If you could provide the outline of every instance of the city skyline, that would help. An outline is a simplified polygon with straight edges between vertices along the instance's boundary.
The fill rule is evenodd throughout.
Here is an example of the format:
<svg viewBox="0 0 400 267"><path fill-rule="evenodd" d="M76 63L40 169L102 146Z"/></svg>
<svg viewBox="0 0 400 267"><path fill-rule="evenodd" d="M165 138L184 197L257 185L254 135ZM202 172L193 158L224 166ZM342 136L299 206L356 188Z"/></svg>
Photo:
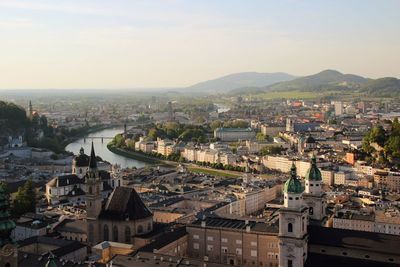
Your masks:
<svg viewBox="0 0 400 267"><path fill-rule="evenodd" d="M396 29L400 19L397 15L400 5L397 1L376 2L372 1L260 1L245 2L237 1L131 1L57 1L38 1L0 0L0 32L4 41L0 42L1 55L0 70L0 89L93 88L167 88L185 87L196 83L234 73L251 71L260 72L284 72L299 76L310 75L325 69L336 69L344 73L351 73L373 78L392 76L399 77L398 64L400 56L397 52L400 41L400 37Z"/></svg>

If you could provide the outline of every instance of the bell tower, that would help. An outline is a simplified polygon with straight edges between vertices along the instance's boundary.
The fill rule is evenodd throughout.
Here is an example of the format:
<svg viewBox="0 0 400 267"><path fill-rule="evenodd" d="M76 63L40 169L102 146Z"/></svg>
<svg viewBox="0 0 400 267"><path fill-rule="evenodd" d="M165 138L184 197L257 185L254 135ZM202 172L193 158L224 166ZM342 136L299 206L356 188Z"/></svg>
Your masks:
<svg viewBox="0 0 400 267"><path fill-rule="evenodd" d="M16 226L14 222L10 219L9 210L9 197L7 193L4 185L0 185L0 266L18 267L18 252L17 248L14 244L10 236L12 231Z"/></svg>
<svg viewBox="0 0 400 267"><path fill-rule="evenodd" d="M321 173L316 164L316 159L315 155L312 156L310 168L307 173L305 177L305 192L303 195L304 203L308 206L310 219L316 221L321 221L325 218L326 214L326 206L325 193L323 190L322 185L323 185Z"/></svg>
<svg viewBox="0 0 400 267"><path fill-rule="evenodd" d="M279 211L279 267L303 267L307 257L307 250L308 234L307 230L308 218L307 214L309 210L304 206L302 197L304 189L300 181L297 177L296 168L293 162L291 169L290 178L285 182L283 191L284 193L284 206Z"/></svg>
<svg viewBox="0 0 400 267"><path fill-rule="evenodd" d="M89 169L85 176L86 180L86 201L87 223L87 227L88 243L91 245L97 244L99 241L99 227L97 219L102 207L102 203L101 190L102 184L101 180L97 166L96 156L95 155L93 141L92 142L91 153L89 163Z"/></svg>

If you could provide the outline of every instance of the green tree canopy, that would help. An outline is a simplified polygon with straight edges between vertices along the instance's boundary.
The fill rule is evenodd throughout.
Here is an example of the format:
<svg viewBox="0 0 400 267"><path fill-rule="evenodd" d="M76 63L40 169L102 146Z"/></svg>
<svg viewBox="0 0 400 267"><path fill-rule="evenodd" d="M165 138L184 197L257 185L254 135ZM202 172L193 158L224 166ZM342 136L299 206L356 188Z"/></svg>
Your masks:
<svg viewBox="0 0 400 267"><path fill-rule="evenodd" d="M36 204L36 193L35 189L34 184L31 179L28 179L23 186L19 187L16 197L13 203L12 213L13 217L19 217L25 213L30 212L35 212Z"/></svg>

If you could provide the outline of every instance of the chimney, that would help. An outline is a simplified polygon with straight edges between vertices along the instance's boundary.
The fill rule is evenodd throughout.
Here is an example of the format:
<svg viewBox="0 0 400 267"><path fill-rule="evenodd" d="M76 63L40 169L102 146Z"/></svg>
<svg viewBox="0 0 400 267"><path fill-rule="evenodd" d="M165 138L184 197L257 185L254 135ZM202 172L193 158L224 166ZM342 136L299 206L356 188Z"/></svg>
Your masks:
<svg viewBox="0 0 400 267"><path fill-rule="evenodd" d="M206 221L202 220L204 221L201 221L201 227L205 228L206 226Z"/></svg>

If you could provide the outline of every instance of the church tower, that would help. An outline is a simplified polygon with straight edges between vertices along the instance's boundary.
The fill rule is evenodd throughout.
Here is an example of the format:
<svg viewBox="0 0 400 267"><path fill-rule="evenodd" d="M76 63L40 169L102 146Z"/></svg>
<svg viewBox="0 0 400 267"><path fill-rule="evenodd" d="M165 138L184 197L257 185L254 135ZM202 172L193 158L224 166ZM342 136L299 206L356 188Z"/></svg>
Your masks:
<svg viewBox="0 0 400 267"><path fill-rule="evenodd" d="M321 173L316 164L316 158L314 154L311 160L311 166L307 173L305 177L305 192L303 195L304 203L308 206L310 219L316 221L321 221L325 218L326 214L326 205L325 194L322 187L323 183L322 181L322 177Z"/></svg>
<svg viewBox="0 0 400 267"><path fill-rule="evenodd" d="M14 222L10 219L9 210L9 197L7 193L4 185L0 185L0 266L17 267L18 265L18 252L17 248L14 244L10 236L12 231L16 226Z"/></svg>
<svg viewBox="0 0 400 267"><path fill-rule="evenodd" d="M308 218L307 214L308 212L307 207L304 206L302 197L304 189L300 181L297 177L296 168L293 162L291 170L290 178L285 182L283 191L284 193L284 206L279 211L279 267L303 267L307 257L307 245L308 239L307 226Z"/></svg>
<svg viewBox="0 0 400 267"><path fill-rule="evenodd" d="M99 227L97 219L102 207L101 186L102 184L97 167L97 163L95 154L94 149L93 140L92 142L91 153L89 163L89 169L86 175L86 201L87 223L87 227L88 243L92 245L99 243Z"/></svg>
<svg viewBox="0 0 400 267"><path fill-rule="evenodd" d="M31 99L29 102L28 117L28 118L32 118L33 114L33 109Z"/></svg>

